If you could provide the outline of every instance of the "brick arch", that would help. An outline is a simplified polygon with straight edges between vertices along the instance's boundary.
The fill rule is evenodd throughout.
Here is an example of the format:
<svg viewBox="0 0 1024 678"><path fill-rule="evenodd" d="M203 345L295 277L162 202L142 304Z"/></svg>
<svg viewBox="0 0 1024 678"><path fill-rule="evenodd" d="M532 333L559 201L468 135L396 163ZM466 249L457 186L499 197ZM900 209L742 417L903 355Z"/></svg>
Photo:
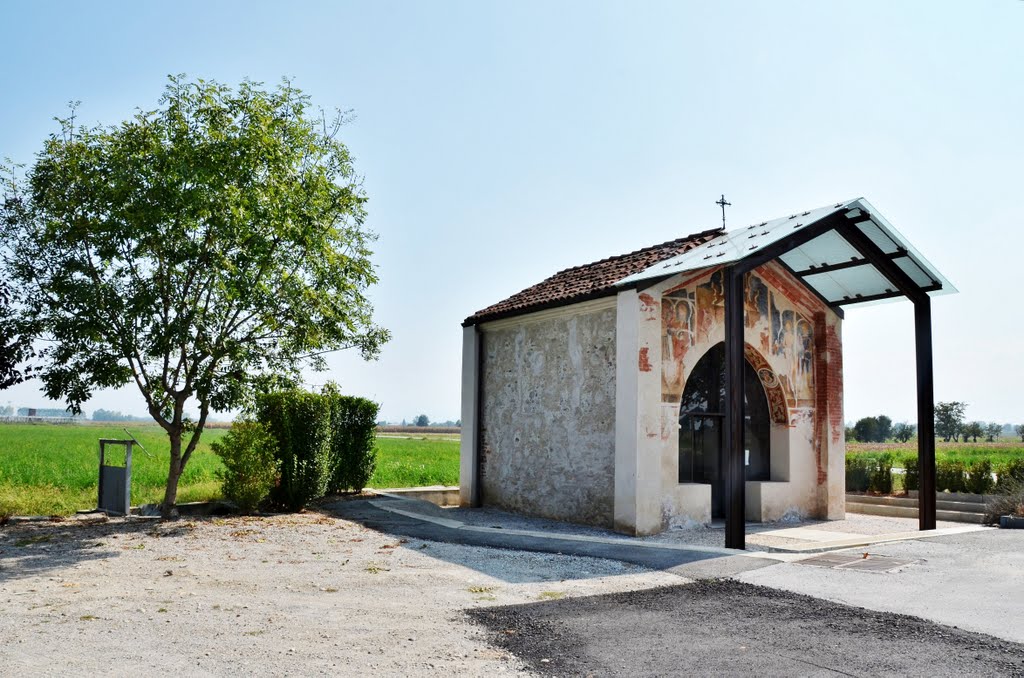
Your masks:
<svg viewBox="0 0 1024 678"><path fill-rule="evenodd" d="M789 419L785 393L780 380L764 356L749 343L744 343L744 350L745 357L757 374L765 391L772 421L777 424L788 425Z"/></svg>

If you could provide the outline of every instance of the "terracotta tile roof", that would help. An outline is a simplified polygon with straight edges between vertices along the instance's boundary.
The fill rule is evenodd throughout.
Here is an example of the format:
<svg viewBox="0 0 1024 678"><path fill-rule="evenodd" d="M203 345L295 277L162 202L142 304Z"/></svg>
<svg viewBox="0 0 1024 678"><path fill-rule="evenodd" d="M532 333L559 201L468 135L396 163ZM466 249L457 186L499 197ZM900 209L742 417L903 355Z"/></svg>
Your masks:
<svg viewBox="0 0 1024 678"><path fill-rule="evenodd" d="M720 228L701 232L618 256L611 257L592 263L563 270L541 282L477 312L465 320L463 324L467 326L486 321L569 304L589 299L614 294L614 284L629 276L640 272L659 262L672 258L707 241L723 232Z"/></svg>

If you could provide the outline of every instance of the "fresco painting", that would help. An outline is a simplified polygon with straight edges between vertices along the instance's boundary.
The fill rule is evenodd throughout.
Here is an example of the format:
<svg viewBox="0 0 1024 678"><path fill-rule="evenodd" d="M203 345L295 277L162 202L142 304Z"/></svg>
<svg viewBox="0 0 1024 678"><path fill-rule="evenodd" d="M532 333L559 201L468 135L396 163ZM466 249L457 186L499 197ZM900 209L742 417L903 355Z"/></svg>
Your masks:
<svg viewBox="0 0 1024 678"><path fill-rule="evenodd" d="M662 372L663 394L682 393L687 352L694 344L696 302L694 293L683 290L674 295L662 297L662 325L663 329L662 344L663 368Z"/></svg>
<svg viewBox="0 0 1024 678"><path fill-rule="evenodd" d="M813 407L813 327L809 319L793 309L785 297L769 286L757 275L748 272L744 282L744 321L749 357L758 353L765 358L756 361L759 374L770 396L773 414L780 417L787 403L790 407ZM704 282L668 291L662 296L662 401L678 403L684 388L689 369L711 345L721 340L724 323L724 291L721 271L715 271Z"/></svg>

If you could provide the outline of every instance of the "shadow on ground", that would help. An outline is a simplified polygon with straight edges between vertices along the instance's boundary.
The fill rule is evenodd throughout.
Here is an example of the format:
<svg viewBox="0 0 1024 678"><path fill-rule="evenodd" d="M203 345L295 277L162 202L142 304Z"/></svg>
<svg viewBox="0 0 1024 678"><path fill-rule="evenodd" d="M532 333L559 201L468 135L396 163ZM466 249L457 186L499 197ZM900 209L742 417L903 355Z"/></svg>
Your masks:
<svg viewBox="0 0 1024 678"><path fill-rule="evenodd" d="M116 559L125 549L144 547L144 543L134 540L129 544L129 537L143 534L153 537L182 537L193 529L192 520L164 521L150 519L120 518L111 519L99 515L82 519L77 518L48 521L13 521L0 528L0 583L16 580L74 566L87 561L110 560L112 568L117 566Z"/></svg>
<svg viewBox="0 0 1024 678"><path fill-rule="evenodd" d="M773 561L715 552L588 541L583 541L519 534L493 529L475 529L471 526L458 528L422 520L381 508L385 507L444 518L444 510L425 502L376 497L372 499L357 499L325 502L320 508L326 513L359 523L365 527L385 534L412 539L470 546L604 559L637 565L651 569L668 571L688 578L709 578L727 576L773 564ZM514 574L497 568L491 569L479 559L455 550L448 550L440 557L512 583L520 581ZM588 578L595 576L582 569L580 575L572 578Z"/></svg>
<svg viewBox="0 0 1024 678"><path fill-rule="evenodd" d="M929 622L920 618L856 608L811 597L729 580L707 580L671 587L514 606L482 608L467 611L469 617L489 630L489 642L520 657L539 673L553 675L838 675L862 676L893 675L1024 675L1024 645Z"/></svg>

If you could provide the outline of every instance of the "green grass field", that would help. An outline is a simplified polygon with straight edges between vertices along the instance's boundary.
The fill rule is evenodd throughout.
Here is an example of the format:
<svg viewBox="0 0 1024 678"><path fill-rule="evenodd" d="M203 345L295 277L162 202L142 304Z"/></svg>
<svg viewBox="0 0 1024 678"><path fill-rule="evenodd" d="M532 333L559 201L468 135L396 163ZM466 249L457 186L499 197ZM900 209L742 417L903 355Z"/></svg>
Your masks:
<svg viewBox="0 0 1024 678"><path fill-rule="evenodd" d="M996 467L1012 460L1024 457L1024 441L1008 441L1004 439L999 442L987 443L944 442L940 441L936 443L936 461L958 461L968 464L972 462L987 459ZM889 453L895 455L898 459L904 456L917 454L917 443L914 439L906 443L866 443L848 442L846 446L848 455Z"/></svg>
<svg viewBox="0 0 1024 678"><path fill-rule="evenodd" d="M123 424L97 425L0 424L0 513L9 512L19 515L69 515L80 509L94 508L97 502L98 438L126 438ZM459 444L457 436L428 436L412 438L382 437L378 439L378 458L377 469L369 484L375 488L458 484ZM162 498L168 469L169 445L163 430L153 425L129 423L128 428L147 450L149 455L136 448L132 462L132 504L158 503ZM220 483L215 474L223 465L210 448L210 443L226 434L226 429L206 430L181 480L178 497L179 502L211 500L220 497Z"/></svg>

